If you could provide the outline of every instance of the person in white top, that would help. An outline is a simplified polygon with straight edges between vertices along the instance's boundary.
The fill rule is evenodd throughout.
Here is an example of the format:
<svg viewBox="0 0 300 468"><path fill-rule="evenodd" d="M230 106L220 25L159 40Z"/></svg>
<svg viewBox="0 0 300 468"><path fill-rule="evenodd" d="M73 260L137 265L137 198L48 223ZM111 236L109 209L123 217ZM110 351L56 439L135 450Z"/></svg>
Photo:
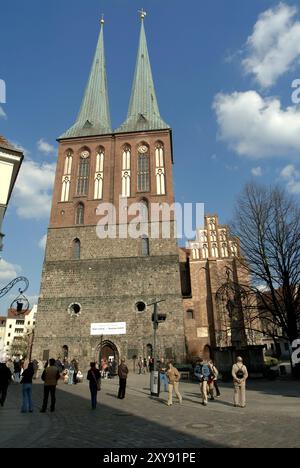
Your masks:
<svg viewBox="0 0 300 468"><path fill-rule="evenodd" d="M243 363L243 359L241 357L237 357L236 362L232 368L232 374L234 386L234 406L237 407L245 408L246 404L246 381L248 377L248 372L246 367Z"/></svg>

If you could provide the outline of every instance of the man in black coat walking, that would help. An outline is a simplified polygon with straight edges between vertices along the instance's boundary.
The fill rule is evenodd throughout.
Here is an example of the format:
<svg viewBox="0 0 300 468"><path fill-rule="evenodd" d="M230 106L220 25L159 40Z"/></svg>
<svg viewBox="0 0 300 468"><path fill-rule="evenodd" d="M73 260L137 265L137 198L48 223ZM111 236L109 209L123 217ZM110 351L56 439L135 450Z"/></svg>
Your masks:
<svg viewBox="0 0 300 468"><path fill-rule="evenodd" d="M6 399L8 386L11 381L12 377L11 371L10 370L6 365L5 363L0 363L0 404L3 408Z"/></svg>

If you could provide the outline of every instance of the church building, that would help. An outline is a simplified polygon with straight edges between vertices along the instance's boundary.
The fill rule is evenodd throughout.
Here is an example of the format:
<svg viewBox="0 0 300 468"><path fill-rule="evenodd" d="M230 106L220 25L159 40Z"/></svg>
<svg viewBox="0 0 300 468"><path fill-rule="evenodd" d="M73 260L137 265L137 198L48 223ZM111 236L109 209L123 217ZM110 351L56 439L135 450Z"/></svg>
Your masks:
<svg viewBox="0 0 300 468"><path fill-rule="evenodd" d="M173 160L171 127L160 116L151 69L144 27L145 13L142 12L140 37L132 91L126 120L114 131L111 125L104 48L104 23L102 19L98 42L91 70L79 113L74 124L60 136L51 214L44 261L33 352L33 357L41 359L62 357L78 359L81 367L85 369L90 361L99 361L99 356L118 359L123 356L128 360L151 355L153 343L152 305L154 300L162 300L158 310L166 315L166 321L159 325L157 340L157 355L183 362L185 358L185 338L178 248L175 233L167 238L162 235L164 222L169 222L174 232L175 220L165 221L163 215L155 222L148 218L149 235L127 236L118 235L123 224L134 223L135 216L130 211L131 205L138 202L144 205L146 214L152 203L173 205L174 200L172 168ZM104 228L108 236L99 236L98 227L108 204L115 206L116 214ZM159 230L156 237L151 236L151 226ZM97 330L105 329L102 338ZM110 325L112 333L106 334Z"/></svg>

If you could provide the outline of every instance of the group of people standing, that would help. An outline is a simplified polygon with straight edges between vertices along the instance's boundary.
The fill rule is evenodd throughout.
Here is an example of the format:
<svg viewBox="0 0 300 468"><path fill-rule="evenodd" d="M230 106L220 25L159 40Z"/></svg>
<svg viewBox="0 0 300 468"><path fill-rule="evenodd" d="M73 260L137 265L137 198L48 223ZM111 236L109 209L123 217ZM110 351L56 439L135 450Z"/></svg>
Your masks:
<svg viewBox="0 0 300 468"><path fill-rule="evenodd" d="M91 397L91 406L94 411L97 406L97 395L101 388L101 379L102 375L95 362L90 362L90 368L87 374L87 379L89 382L89 386ZM121 359L121 363L118 367L119 385L118 395L118 399L124 399L126 391L127 378L129 371L124 359ZM102 370L102 364L101 367Z"/></svg>
<svg viewBox="0 0 300 468"><path fill-rule="evenodd" d="M209 396L211 401L221 396L220 390L217 382L219 372L212 360L206 361L202 359L196 363L194 370L194 375L200 384L200 390L202 398L202 405L207 407ZM175 393L181 405L182 403L182 397L179 391L180 372L171 363L165 364L164 359L161 359L159 371L160 373L160 382L161 390L164 386L164 391L168 391L168 406L172 406L173 390ZM246 382L248 378L248 372L246 367L243 363L243 359L241 357L237 357L236 362L232 368L232 375L234 387L234 406L244 408L246 405Z"/></svg>
<svg viewBox="0 0 300 468"><path fill-rule="evenodd" d="M209 397L214 400L216 391L216 398L220 397L220 392L217 381L218 377L218 370L212 361L199 360L194 369L194 375L200 383L200 389L202 397L202 405L207 406ZM50 408L51 413L55 411L56 397L56 386L61 376L62 370L55 359L51 359L45 365L41 378L44 382L44 386L43 403L40 412L44 414L47 410L49 395L51 399ZM181 405L182 403L182 397L179 391L180 373L176 367L170 362L166 364L163 358L159 362L160 385L163 390L168 392L168 406L173 405L173 390L175 393ZM244 408L246 405L246 383L248 376L248 372L241 357L237 357L236 363L232 366L232 375L234 386L234 406ZM36 371L34 362L29 362L27 368L23 369L20 382L22 385L22 402L21 413L33 412L32 391L32 381ZM95 362L91 362L87 376L91 397L91 405L92 409L96 409L97 403L97 395L101 388L101 372ZM12 373L9 367L4 363L0 363L0 406L4 405L6 398L8 386L12 381ZM123 400L125 397L127 379L129 371L124 359L122 359L118 368L119 383L118 398Z"/></svg>

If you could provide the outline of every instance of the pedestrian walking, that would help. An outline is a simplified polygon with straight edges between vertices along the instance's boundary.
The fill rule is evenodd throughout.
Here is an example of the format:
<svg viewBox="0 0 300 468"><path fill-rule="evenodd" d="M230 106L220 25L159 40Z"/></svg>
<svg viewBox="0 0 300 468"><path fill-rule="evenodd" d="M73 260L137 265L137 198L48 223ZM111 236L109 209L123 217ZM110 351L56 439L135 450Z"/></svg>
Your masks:
<svg viewBox="0 0 300 468"><path fill-rule="evenodd" d="M118 368L119 384L118 398L121 399L125 399L126 387L128 373L129 372L128 369L127 365L125 363L125 359L121 359L121 363Z"/></svg>
<svg viewBox="0 0 300 468"><path fill-rule="evenodd" d="M202 404L203 406L207 406L208 402L208 394L210 393L212 399L214 399L213 394L213 386L212 371L208 363L202 359L197 362L194 372L195 377L199 380L200 384L200 390L202 398Z"/></svg>
<svg viewBox="0 0 300 468"><path fill-rule="evenodd" d="M180 404L182 404L182 397L180 393L179 392L179 388L180 374L176 367L173 366L172 363L168 363L168 369L166 373L166 374L168 381L168 391L169 391L167 404L170 406L173 404L172 397L173 399L173 388L178 399Z"/></svg>
<svg viewBox="0 0 300 468"><path fill-rule="evenodd" d="M51 365L45 368L42 375L42 379L44 382L44 395L42 408L40 411L41 413L45 413L47 409L49 393L51 397L51 402L50 411L53 412L55 411L56 397L56 389L57 383L60 377L60 373L55 364L55 359L50 359L49 364Z"/></svg>
<svg viewBox="0 0 300 468"><path fill-rule="evenodd" d="M77 376L79 368L78 361L75 359L74 358L72 362L73 364L73 370L74 368L73 377L73 384L77 384Z"/></svg>
<svg viewBox="0 0 300 468"><path fill-rule="evenodd" d="M100 371L96 368L96 364L95 362L91 362L90 364L90 368L87 375L87 380L89 381L89 385L91 397L91 406L93 410L96 409L97 405L97 394L99 390L100 392L101 386L101 376Z"/></svg>
<svg viewBox="0 0 300 468"><path fill-rule="evenodd" d="M17 383L21 382L20 381L21 366L21 362L19 357L17 357L14 361L14 381Z"/></svg>
<svg viewBox="0 0 300 468"><path fill-rule="evenodd" d="M168 392L168 379L166 373L168 369L166 364L164 358L161 358L160 361L159 371L160 379L160 383L161 391L163 386L164 386L164 391L167 392Z"/></svg>
<svg viewBox="0 0 300 468"><path fill-rule="evenodd" d="M218 376L219 374L218 370L214 364L214 363L211 359L209 362L209 365L211 369L212 374L212 378L213 390L215 389L216 393L216 397L219 398L221 395L217 380L218 380ZM213 396L213 391L212 394Z"/></svg>
<svg viewBox="0 0 300 468"><path fill-rule="evenodd" d="M5 363L0 363L0 403L1 407L3 407L6 400L8 387L12 380L12 374L10 370L6 365Z"/></svg>
<svg viewBox="0 0 300 468"><path fill-rule="evenodd" d="M32 380L34 376L34 365L33 363L29 363L27 368L23 371L22 378L20 383L22 384L22 403L21 412L24 413L30 412L31 413L33 412L32 393Z"/></svg>
<svg viewBox="0 0 300 468"><path fill-rule="evenodd" d="M144 374L148 373L148 367L147 360L145 357L143 360L143 372Z"/></svg>
<svg viewBox="0 0 300 468"><path fill-rule="evenodd" d="M69 385L73 385L74 374L73 359L69 365L68 372L68 383Z"/></svg>
<svg viewBox="0 0 300 468"><path fill-rule="evenodd" d="M234 386L234 406L237 407L245 408L246 404L246 383L248 376L248 372L246 367L243 363L242 357L237 357L236 362L232 368L232 374Z"/></svg>
<svg viewBox="0 0 300 468"><path fill-rule="evenodd" d="M142 358L140 357L138 361L138 374L141 375L143 371L144 364Z"/></svg>

